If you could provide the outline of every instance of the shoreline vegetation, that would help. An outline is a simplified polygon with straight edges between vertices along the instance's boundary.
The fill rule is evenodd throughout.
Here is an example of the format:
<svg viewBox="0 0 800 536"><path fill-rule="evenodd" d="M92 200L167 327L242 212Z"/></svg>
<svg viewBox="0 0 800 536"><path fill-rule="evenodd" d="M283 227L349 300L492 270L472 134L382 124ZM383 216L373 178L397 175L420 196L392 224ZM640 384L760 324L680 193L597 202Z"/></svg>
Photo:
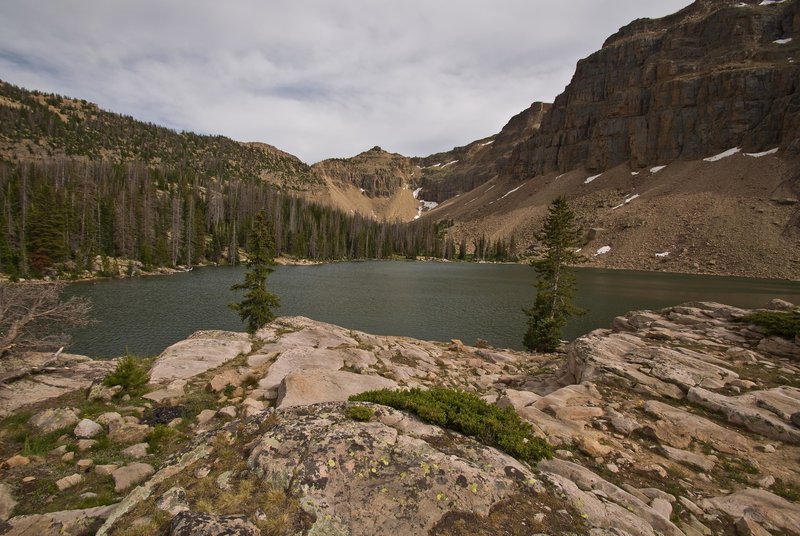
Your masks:
<svg viewBox="0 0 800 536"><path fill-rule="evenodd" d="M179 274L189 272L196 268L225 267L244 265L247 256L242 254L242 262L233 265L225 262L203 262L192 265L180 265L173 267L159 267L146 270L139 266L131 272L128 268L132 263L127 259L111 259L111 264L119 267L116 273L92 272L86 271L81 275L47 276L40 278L13 278L8 274L0 272L0 281L64 281L68 283L90 282L137 277L148 277ZM374 262L398 261L411 262L488 264L495 265L528 265L537 257L525 257L516 261L508 260L501 261L465 259L450 259L420 256L413 259L401 256L395 256L391 258L362 258L327 260L316 260L283 255L275 258L276 264L280 266L318 266L339 263ZM774 281L800 282L800 275L794 278L782 277L772 277L696 269L676 270L655 270L634 266L609 267L605 266L595 266L589 263L572 266L581 269L599 269L615 271L626 271L680 275L687 275L760 279Z"/></svg>

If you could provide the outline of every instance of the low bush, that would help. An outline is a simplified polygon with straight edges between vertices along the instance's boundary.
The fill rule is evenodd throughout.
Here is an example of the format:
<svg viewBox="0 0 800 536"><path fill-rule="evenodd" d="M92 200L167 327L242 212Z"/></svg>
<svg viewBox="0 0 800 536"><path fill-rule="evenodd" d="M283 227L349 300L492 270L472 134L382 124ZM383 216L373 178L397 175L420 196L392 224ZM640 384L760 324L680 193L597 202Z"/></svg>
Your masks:
<svg viewBox="0 0 800 536"><path fill-rule="evenodd" d="M800 487L790 482L786 482L781 479L776 479L776 481L772 487L772 491L776 494L792 502L800 503Z"/></svg>
<svg viewBox="0 0 800 536"><path fill-rule="evenodd" d="M411 412L426 422L464 434L503 451L520 460L533 464L542 459L552 457L552 448L542 439L534 436L530 424L524 421L510 408L501 408L487 403L474 394L451 389L436 388L428 390L414 389L403 391L380 390L367 392L350 397L351 401L371 402Z"/></svg>
<svg viewBox="0 0 800 536"><path fill-rule="evenodd" d="M178 431L163 424L157 424L149 434L146 439L149 446L149 453L159 453L162 449L172 445L181 439L181 435Z"/></svg>
<svg viewBox="0 0 800 536"><path fill-rule="evenodd" d="M124 392L130 395L137 395L143 393L149 380L149 375L146 369L140 364L138 359L131 355L127 355L118 362L116 369L105 378L103 383L107 386L122 386Z"/></svg>
<svg viewBox="0 0 800 536"><path fill-rule="evenodd" d="M374 414L373 409L363 406L352 406L347 409L346 413L348 417L352 419L357 421L366 422L370 421Z"/></svg>
<svg viewBox="0 0 800 536"><path fill-rule="evenodd" d="M740 322L754 324L764 329L767 336L775 335L784 337L793 338L800 334L800 312L795 311L791 312L773 311L757 311L739 319Z"/></svg>

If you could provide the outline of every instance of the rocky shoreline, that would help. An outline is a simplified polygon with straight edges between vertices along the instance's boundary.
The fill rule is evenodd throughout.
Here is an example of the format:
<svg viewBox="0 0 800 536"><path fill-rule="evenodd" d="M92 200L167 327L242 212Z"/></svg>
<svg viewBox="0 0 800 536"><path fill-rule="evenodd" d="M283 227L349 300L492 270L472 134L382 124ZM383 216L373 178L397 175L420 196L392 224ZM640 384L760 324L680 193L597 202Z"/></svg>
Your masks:
<svg viewBox="0 0 800 536"><path fill-rule="evenodd" d="M58 363L41 362L0 384L5 419L0 426L0 534L374 534L401 531L407 534L572 534L613 535L800 534L800 340L767 335L760 327L737 321L750 311L702 301L655 311L636 311L615 319L610 329L598 329L568 344L560 354L538 354L366 334L300 317L279 318L251 337L241 333L202 331L168 348L151 364L149 393L128 398L98 383L116 364L66 356ZM512 408L555 448L555 457L532 467L484 444L384 406L346 401L349 395L373 389L436 386L475 392L489 403ZM372 417L364 422L350 417L353 405L369 406ZM769 310L794 310L793 305L773 299ZM34 449L46 435L52 443Z"/></svg>

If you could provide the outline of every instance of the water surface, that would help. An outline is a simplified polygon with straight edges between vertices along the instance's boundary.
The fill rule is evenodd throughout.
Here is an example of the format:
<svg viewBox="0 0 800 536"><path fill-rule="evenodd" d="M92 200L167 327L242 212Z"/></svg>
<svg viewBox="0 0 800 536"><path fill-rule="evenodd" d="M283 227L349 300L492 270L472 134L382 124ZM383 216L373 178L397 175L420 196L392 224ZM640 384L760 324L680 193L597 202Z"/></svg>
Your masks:
<svg viewBox="0 0 800 536"><path fill-rule="evenodd" d="M300 315L375 334L402 335L429 340L460 339L471 345L479 337L498 347L520 348L526 320L521 308L530 306L535 296L533 269L525 265L404 262L344 262L317 266L279 267L269 280L270 289L281 297L280 315ZM140 355L156 354L199 329L244 330L239 318L227 305L238 298L228 287L243 279L243 267L208 267L181 274L73 284L67 289L70 294L85 296L93 300L93 316L100 321L95 325L73 332L76 341L69 351L97 357L114 357L127 351ZM800 283L746 278L591 269L579 269L576 303L590 312L568 324L565 335L569 339L599 327L608 327L615 316L634 309L655 309L692 300L711 300L743 307L761 307L774 296L800 304Z"/></svg>

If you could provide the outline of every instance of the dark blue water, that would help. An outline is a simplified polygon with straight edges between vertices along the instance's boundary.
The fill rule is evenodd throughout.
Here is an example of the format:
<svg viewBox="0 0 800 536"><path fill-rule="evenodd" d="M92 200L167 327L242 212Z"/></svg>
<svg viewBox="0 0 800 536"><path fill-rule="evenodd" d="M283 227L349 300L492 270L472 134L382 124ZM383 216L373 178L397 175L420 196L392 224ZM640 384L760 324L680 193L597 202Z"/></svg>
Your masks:
<svg viewBox="0 0 800 536"><path fill-rule="evenodd" d="M301 315L367 332L446 341L456 337L471 345L479 337L498 347L520 348L526 320L521 308L530 306L535 296L533 268L523 265L405 262L340 263L315 266L279 267L269 280L270 289L281 297L280 315ZM76 341L69 351L97 357L117 356L127 351L140 355L156 354L199 329L244 330L238 316L226 306L238 298L228 287L243 279L244 267L208 267L181 274L73 284L66 292L93 300L93 316L100 321L93 326L73 332ZM579 269L576 303L590 312L568 324L565 336L571 338L599 327L608 327L614 316L636 309L655 309L691 300L711 300L743 307L760 307L775 296L800 304L800 283L774 280L590 269Z"/></svg>

